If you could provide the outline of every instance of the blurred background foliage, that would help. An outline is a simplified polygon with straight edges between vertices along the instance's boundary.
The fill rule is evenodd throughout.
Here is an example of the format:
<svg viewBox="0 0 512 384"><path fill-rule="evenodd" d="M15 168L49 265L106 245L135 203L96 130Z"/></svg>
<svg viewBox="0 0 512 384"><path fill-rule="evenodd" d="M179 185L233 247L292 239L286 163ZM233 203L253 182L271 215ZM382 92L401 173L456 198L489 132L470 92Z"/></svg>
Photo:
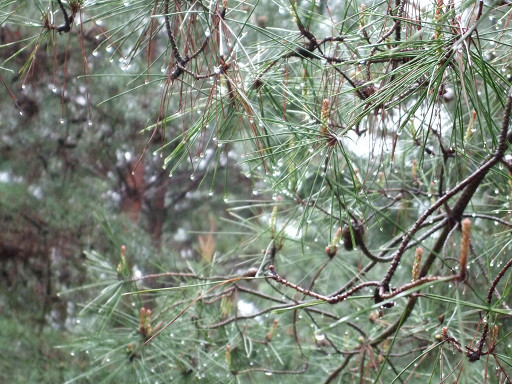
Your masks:
<svg viewBox="0 0 512 384"><path fill-rule="evenodd" d="M421 287L423 296L403 325L399 321L408 307L408 296L396 299L394 307L385 309L373 301L374 287L367 288L333 306L313 300L266 277L270 262L292 282L325 295L342 292L355 282L381 281L403 236L430 206L475 170L496 150L511 74L508 2L485 4L478 16L479 2L338 2L317 1L204 2L139 0L69 1L61 3L73 20L68 26L58 1L2 1L0 5L0 135L0 312L0 379L4 382L277 382L464 382L507 382L511 376L510 315L510 270L497 287L502 296L487 307L486 296L491 282L510 258L511 179L507 162L497 164L480 184L462 216L472 219L472 252L467 282L437 282ZM436 259L428 274L447 276L458 272L461 234L445 204L415 234L393 276L393 285L410 283L416 245ZM496 350L473 364L442 337L443 325L463 345L475 346L485 322L491 323L487 344ZM144 347L145 342L173 320L172 324ZM475 25L479 30L471 36L463 35ZM443 235L442 250L434 248ZM368 261L368 254L384 259Z"/></svg>

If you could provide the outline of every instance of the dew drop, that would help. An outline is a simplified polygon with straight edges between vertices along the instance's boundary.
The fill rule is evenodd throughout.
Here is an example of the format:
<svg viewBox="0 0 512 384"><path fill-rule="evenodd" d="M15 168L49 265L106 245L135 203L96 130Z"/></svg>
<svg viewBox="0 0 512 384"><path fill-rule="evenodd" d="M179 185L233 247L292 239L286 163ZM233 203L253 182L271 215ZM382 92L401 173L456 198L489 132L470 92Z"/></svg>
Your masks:
<svg viewBox="0 0 512 384"><path fill-rule="evenodd" d="M191 175L190 176L190 180L194 180L195 179L195 175L193 174Z"/></svg>
<svg viewBox="0 0 512 384"><path fill-rule="evenodd" d="M19 110L20 117L21 116L23 116L23 111Z"/></svg>
<svg viewBox="0 0 512 384"><path fill-rule="evenodd" d="M26 84L22 84L21 88L24 90L26 88Z"/></svg>
<svg viewBox="0 0 512 384"><path fill-rule="evenodd" d="M60 124L64 124L64 122L65 122L63 118L60 119Z"/></svg>
<svg viewBox="0 0 512 384"><path fill-rule="evenodd" d="M92 126L93 124L92 120L89 120L88 123L89 126Z"/></svg>
<svg viewBox="0 0 512 384"><path fill-rule="evenodd" d="M265 375L268 376L272 376L272 372L268 371L265 371Z"/></svg>
<svg viewBox="0 0 512 384"><path fill-rule="evenodd" d="M97 50L94 50L92 53L92 54L94 57L98 57L99 53Z"/></svg>

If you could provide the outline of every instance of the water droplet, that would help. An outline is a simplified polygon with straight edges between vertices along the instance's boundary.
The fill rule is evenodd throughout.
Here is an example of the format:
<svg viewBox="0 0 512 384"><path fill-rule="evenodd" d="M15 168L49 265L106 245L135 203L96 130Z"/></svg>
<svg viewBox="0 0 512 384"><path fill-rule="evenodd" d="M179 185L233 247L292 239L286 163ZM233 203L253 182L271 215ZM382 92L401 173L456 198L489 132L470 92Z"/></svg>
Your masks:
<svg viewBox="0 0 512 384"><path fill-rule="evenodd" d="M194 180L195 179L195 175L193 174L191 175L190 176L190 180Z"/></svg>
<svg viewBox="0 0 512 384"><path fill-rule="evenodd" d="M325 334L314 333L316 334L314 336L316 341L323 341L325 338Z"/></svg>
<svg viewBox="0 0 512 384"><path fill-rule="evenodd" d="M60 124L64 124L64 122L65 122L63 118L60 119Z"/></svg>
<svg viewBox="0 0 512 384"><path fill-rule="evenodd" d="M23 90L26 88L26 84L23 83L21 87Z"/></svg>
<svg viewBox="0 0 512 384"><path fill-rule="evenodd" d="M145 84L148 84L149 83L149 79L145 79Z"/></svg>
<svg viewBox="0 0 512 384"><path fill-rule="evenodd" d="M89 120L88 123L89 126L92 126L93 124L92 120Z"/></svg>
<svg viewBox="0 0 512 384"><path fill-rule="evenodd" d="M109 53L113 52L113 47L111 45L107 45L105 49L107 53Z"/></svg>
<svg viewBox="0 0 512 384"><path fill-rule="evenodd" d="M23 111L19 110L20 117L21 116L23 116Z"/></svg>
<svg viewBox="0 0 512 384"><path fill-rule="evenodd" d="M205 33L205 37L207 37L207 38L211 36L211 34L210 30L206 29L204 33Z"/></svg>
<svg viewBox="0 0 512 384"><path fill-rule="evenodd" d="M269 371L265 371L265 375L267 376L271 376L272 374L273 373Z"/></svg>
<svg viewBox="0 0 512 384"><path fill-rule="evenodd" d="M97 50L93 50L92 54L94 57L98 57L99 53Z"/></svg>

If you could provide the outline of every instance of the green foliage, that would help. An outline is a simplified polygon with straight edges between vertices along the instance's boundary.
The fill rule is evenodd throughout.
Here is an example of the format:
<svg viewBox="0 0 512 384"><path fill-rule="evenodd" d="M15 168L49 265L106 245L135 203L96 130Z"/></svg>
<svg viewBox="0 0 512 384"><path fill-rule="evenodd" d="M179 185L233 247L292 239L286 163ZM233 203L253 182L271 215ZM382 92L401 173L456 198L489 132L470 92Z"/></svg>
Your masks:
<svg viewBox="0 0 512 384"><path fill-rule="evenodd" d="M510 336L510 218L512 189L509 121L512 104L508 3L460 2L327 2L321 1L197 2L157 0L3 2L0 6L2 29L0 75L13 110L2 107L1 123L7 140L1 147L6 182L0 185L0 205L8 222L5 245L21 239L19 217L45 227L45 290L41 321L48 322L54 296L69 303L85 302L83 310L68 314L80 335L68 344L76 360L86 361L83 372L64 373L69 382L293 382L506 382L512 378ZM56 267L67 257L80 265L82 250L87 260L70 274L81 279L54 281ZM33 261L34 251L15 251ZM36 208L36 218L22 212ZM23 271L18 258L11 262Z"/></svg>

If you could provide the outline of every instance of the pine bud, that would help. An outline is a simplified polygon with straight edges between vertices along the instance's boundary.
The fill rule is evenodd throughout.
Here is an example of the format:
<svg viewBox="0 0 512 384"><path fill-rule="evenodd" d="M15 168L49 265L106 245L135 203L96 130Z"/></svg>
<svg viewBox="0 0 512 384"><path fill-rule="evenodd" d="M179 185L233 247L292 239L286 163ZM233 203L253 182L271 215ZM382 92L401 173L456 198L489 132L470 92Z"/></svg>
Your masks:
<svg viewBox="0 0 512 384"><path fill-rule="evenodd" d="M462 224L462 237L461 241L460 262L460 272L459 276L460 280L464 281L466 277L467 267L467 258L469 247L470 237L471 221L468 219L464 219L461 224Z"/></svg>
<svg viewBox="0 0 512 384"><path fill-rule="evenodd" d="M420 266L423 253L423 250L420 246L416 249L414 261L412 269L412 281L415 281L419 279L420 271Z"/></svg>

